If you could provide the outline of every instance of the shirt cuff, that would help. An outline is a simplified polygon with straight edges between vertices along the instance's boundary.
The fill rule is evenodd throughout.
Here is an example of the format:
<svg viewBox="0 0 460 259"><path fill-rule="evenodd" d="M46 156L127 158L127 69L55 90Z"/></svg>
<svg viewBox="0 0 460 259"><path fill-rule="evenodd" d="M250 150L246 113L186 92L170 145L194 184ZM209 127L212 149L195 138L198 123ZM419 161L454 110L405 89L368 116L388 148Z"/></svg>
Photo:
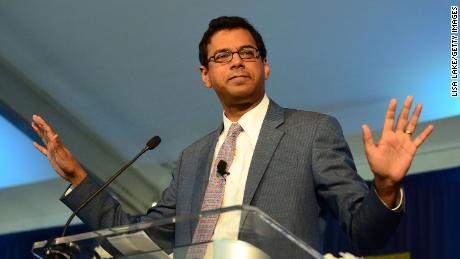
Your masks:
<svg viewBox="0 0 460 259"><path fill-rule="evenodd" d="M400 188L399 191L399 195L397 197L396 204L397 205L393 208L388 207L386 203L382 200L378 194L374 186L373 188L377 196L382 203L389 209L393 211L398 212L401 210L403 201L404 199L404 192L403 188Z"/></svg>
<svg viewBox="0 0 460 259"><path fill-rule="evenodd" d="M71 193L73 191L73 187L71 184L68 189L65 191L64 196L64 197Z"/></svg>

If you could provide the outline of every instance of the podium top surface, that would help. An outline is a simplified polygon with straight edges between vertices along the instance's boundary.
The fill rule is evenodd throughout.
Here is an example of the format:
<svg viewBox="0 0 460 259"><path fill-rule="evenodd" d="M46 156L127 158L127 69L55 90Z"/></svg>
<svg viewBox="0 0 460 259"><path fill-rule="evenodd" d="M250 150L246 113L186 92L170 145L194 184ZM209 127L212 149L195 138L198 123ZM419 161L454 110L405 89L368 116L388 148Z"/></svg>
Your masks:
<svg viewBox="0 0 460 259"><path fill-rule="evenodd" d="M38 258L46 258L52 248L74 246L73 253L79 253L78 258L87 258L82 253L97 253L95 247L101 246L112 255L118 258L163 258L153 256L159 254L165 255L174 252L174 258L186 258L187 251L190 247L203 246L218 247L214 244L222 244L222 240L228 240L241 241L247 243L252 247L259 249L270 258L278 258L282 255L284 257L291 254L296 258L322 258L321 254L281 225L265 213L253 206L242 205L216 209L218 210L205 211L195 215L169 217L157 220L146 220L140 223L97 230L84 233L35 242L32 249L33 254ZM180 239L186 241L178 242L179 238L174 238L173 242L164 238L164 233L173 231L173 235L179 235L175 230L185 226L189 229L194 229L201 218L217 216L223 219L231 219L225 229L214 233L212 239L197 243L193 243L191 238ZM229 253L224 251L230 251L228 247L221 246L215 251L221 251L220 253ZM215 243L218 239L221 243ZM93 257L88 255L87 259ZM233 242L225 242L229 244Z"/></svg>

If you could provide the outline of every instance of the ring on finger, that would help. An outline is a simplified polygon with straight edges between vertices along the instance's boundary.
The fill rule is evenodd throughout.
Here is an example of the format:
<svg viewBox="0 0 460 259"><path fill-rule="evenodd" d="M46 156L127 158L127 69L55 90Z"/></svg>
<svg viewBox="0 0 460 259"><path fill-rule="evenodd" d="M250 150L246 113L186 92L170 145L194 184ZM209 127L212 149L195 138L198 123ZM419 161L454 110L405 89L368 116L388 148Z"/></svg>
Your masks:
<svg viewBox="0 0 460 259"><path fill-rule="evenodd" d="M414 134L413 133L413 131L407 130L407 129L403 132L410 135Z"/></svg>

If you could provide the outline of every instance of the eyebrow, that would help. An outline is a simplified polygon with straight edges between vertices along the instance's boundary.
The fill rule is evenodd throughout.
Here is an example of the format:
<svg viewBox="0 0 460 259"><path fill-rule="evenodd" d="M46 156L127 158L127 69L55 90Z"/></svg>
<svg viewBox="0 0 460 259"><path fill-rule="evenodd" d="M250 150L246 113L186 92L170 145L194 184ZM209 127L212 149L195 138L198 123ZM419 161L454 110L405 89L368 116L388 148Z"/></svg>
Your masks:
<svg viewBox="0 0 460 259"><path fill-rule="evenodd" d="M232 51L231 49L227 48L221 48L223 49L219 49L212 53L214 54L225 51ZM244 45L240 46L237 50L239 50L246 47L256 48L257 50L257 47L250 45Z"/></svg>

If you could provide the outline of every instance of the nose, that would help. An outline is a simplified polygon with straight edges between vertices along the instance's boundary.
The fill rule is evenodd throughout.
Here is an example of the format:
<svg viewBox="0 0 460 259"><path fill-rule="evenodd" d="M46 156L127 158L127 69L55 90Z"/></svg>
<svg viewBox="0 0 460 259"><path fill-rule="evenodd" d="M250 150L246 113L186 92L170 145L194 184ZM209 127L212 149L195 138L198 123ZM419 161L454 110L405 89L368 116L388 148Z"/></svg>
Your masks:
<svg viewBox="0 0 460 259"><path fill-rule="evenodd" d="M233 53L232 54L232 60L229 62L231 62L231 66L232 68L234 67L238 68L240 67L244 67L244 62L240 57L238 53L239 52L235 52Z"/></svg>

